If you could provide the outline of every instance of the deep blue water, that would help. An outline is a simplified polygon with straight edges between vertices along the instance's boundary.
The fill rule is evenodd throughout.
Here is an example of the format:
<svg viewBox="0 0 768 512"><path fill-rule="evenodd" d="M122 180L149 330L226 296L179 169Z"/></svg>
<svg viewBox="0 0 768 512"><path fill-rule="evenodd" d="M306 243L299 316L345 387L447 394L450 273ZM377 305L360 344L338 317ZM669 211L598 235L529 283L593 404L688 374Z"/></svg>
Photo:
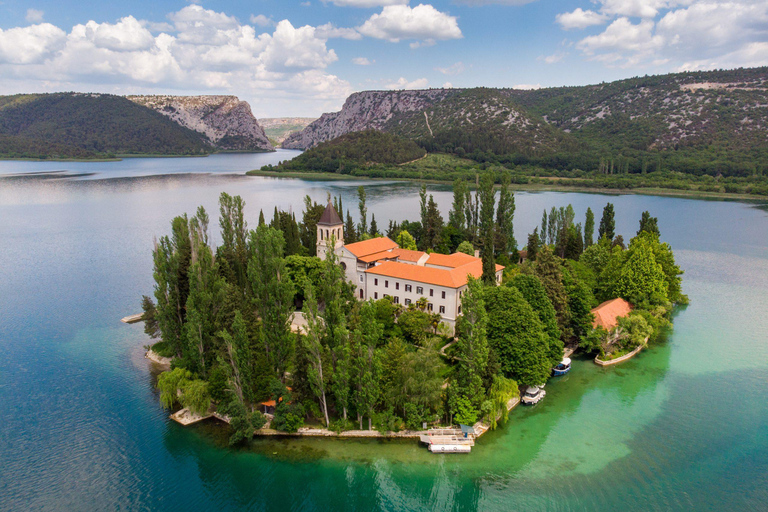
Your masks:
<svg viewBox="0 0 768 512"><path fill-rule="evenodd" d="M214 423L186 429L171 422L158 404L150 366L142 355L147 340L140 325L125 326L118 319L139 311L139 296L152 292L152 239L167 233L171 217L203 205L215 219L220 191L243 195L250 224L255 225L261 208L269 218L275 206L301 212L304 194L323 202L328 191L342 195L345 208L356 209L356 187L364 183L377 223L418 217L417 185L382 182L325 182L246 177L229 174L258 166L238 155L218 155L204 159L151 159L99 164L60 164L75 174L85 166L97 173L87 179L0 179L0 407L0 510L289 510L619 510L767 510L768 492L768 212L751 204L628 195L619 196L567 193L517 193L515 226L520 242L540 221L542 209L572 203L581 221L588 205L598 214L608 199L616 205L617 231L629 240L644 209L658 217L663 238L673 244L692 305L676 313L674 333L620 368L600 369L587 360L576 360L571 374L548 385L547 400L534 409L514 409L507 425L483 438L469 455L434 456L414 442L259 439L246 449L227 449L225 429ZM46 171L51 164L0 162L0 174ZM447 218L452 193L439 186L431 190Z"/></svg>

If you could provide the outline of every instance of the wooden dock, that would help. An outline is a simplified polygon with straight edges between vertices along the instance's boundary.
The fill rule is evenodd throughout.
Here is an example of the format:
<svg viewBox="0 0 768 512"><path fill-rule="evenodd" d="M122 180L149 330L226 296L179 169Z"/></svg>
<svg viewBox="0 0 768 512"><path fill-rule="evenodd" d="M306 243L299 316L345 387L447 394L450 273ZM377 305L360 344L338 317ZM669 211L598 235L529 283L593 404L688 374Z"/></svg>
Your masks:
<svg viewBox="0 0 768 512"><path fill-rule="evenodd" d="M213 417L228 424L230 423L230 418L215 411L210 411L205 415L201 415L191 412L188 408L184 408L170 415L170 418L184 426L188 426Z"/></svg>
<svg viewBox="0 0 768 512"><path fill-rule="evenodd" d="M131 315L121 318L121 322L128 324L131 324L139 322L143 320L143 313L139 314Z"/></svg>

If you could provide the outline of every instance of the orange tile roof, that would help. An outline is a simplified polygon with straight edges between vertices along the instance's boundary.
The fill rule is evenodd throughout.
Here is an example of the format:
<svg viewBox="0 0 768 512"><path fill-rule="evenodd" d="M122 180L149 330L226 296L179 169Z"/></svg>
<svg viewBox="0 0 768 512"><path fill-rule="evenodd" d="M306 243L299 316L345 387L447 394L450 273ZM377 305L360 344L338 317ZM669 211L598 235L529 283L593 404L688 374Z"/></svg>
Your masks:
<svg viewBox="0 0 768 512"><path fill-rule="evenodd" d="M393 241L387 237L380 237L345 245L343 246L347 249L355 256L359 258L392 249L398 248L398 245Z"/></svg>
<svg viewBox="0 0 768 512"><path fill-rule="evenodd" d="M618 318L626 316L632 310L632 306L625 300L621 298L616 298L602 303L590 311L594 314L593 328L602 327L607 330L611 330L618 325Z"/></svg>
<svg viewBox="0 0 768 512"><path fill-rule="evenodd" d="M392 252L397 255L400 261L407 261L418 262L426 253L421 251L417 251L397 248L392 251Z"/></svg>
<svg viewBox="0 0 768 512"><path fill-rule="evenodd" d="M433 265L452 268L456 268L477 261L481 259L462 253L458 252L448 255L433 253L429 255L429 259L427 260L426 265Z"/></svg>
<svg viewBox="0 0 768 512"><path fill-rule="evenodd" d="M451 288L458 288L467 284L468 276L471 275L476 278L480 278L482 274L482 260L473 258L474 262L451 269L443 269L431 267L427 267L392 261L388 261L365 271L371 274L429 284ZM496 265L497 271L502 270L504 266Z"/></svg>
<svg viewBox="0 0 768 512"><path fill-rule="evenodd" d="M395 259L399 256L393 251L387 250L360 257L357 258L362 262L369 263L385 259Z"/></svg>

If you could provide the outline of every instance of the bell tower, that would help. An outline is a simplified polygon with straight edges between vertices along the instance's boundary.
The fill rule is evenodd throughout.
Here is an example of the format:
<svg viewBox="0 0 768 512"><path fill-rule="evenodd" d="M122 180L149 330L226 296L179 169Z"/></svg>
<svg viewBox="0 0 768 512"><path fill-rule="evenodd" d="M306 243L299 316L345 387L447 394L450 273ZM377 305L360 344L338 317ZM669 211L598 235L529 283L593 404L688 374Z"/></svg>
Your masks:
<svg viewBox="0 0 768 512"><path fill-rule="evenodd" d="M336 250L344 245L343 230L343 223L335 209L329 200L327 205L320 219L317 224L317 243L316 241L317 256L323 258L330 245L331 240L334 239L335 243L332 249Z"/></svg>

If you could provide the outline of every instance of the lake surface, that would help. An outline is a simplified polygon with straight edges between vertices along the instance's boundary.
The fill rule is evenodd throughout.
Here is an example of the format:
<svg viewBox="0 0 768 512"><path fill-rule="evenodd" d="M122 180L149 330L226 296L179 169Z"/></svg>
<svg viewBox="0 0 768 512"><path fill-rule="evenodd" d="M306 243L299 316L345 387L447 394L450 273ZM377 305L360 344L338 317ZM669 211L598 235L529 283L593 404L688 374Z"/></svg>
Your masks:
<svg viewBox="0 0 768 512"><path fill-rule="evenodd" d="M69 164L0 162L0 174L61 170L94 172L86 179L0 178L0 472L0 510L460 510L766 510L768 502L768 211L750 204L627 195L619 196L567 193L517 193L515 227L519 242L540 222L542 209L572 203L581 222L588 205L599 215L607 200L615 203L617 231L628 240L636 231L642 210L658 217L663 239L673 244L691 305L676 313L674 332L620 367L604 369L578 357L569 376L549 382L547 399L534 409L515 408L506 425L482 438L469 455L433 455L412 441L257 440L246 449L227 449L225 427L212 423L186 429L170 421L157 400L153 375L141 347L149 343L140 324L125 326L118 319L139 312L140 295L152 293L152 240L169 232L170 218L203 205L215 220L221 191L244 196L248 221L254 227L261 208L269 218L275 206L301 213L305 194L324 202L327 192L342 196L345 208L356 209L356 187L363 183L379 227L391 219L419 218L417 185L387 182L324 182L231 175L261 165L243 161L244 155L217 155L199 159L147 159L110 163ZM447 187L431 188L445 218L452 199Z"/></svg>

